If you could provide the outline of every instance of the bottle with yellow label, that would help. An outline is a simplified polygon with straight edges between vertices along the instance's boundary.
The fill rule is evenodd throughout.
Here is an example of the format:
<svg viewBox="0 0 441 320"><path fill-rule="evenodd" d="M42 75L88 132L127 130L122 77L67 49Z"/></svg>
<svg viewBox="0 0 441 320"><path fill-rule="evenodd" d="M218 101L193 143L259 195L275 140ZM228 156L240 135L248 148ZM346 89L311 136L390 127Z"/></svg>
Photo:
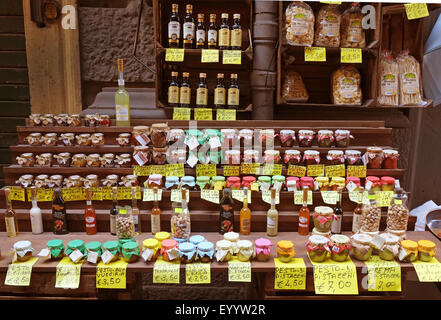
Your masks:
<svg viewBox="0 0 441 320"><path fill-rule="evenodd" d="M10 198L9 199L10 193L10 189L7 188L4 190L6 202L5 221L6 230L8 238L9 237L16 237L18 234L18 229L17 216L15 211L12 207L12 204Z"/></svg>
<svg viewBox="0 0 441 320"><path fill-rule="evenodd" d="M210 14L210 23L208 28L207 37L207 45L208 49L216 49L218 44L218 28L216 24L216 14Z"/></svg>
<svg viewBox="0 0 441 320"><path fill-rule="evenodd" d="M240 24L240 14L234 14L233 17L234 18L234 22L231 29L231 49L234 50L241 50L242 48L242 28Z"/></svg>
<svg viewBox="0 0 441 320"><path fill-rule="evenodd" d="M228 14L226 13L222 13L221 18L222 18L222 22L219 29L219 49L224 50L228 50L230 47L230 29L228 23Z"/></svg>
<svg viewBox="0 0 441 320"><path fill-rule="evenodd" d="M119 80L118 81L119 88L115 93L115 112L116 126L124 126L122 127L130 126L130 101L128 92L125 88L125 84L123 76L123 59L118 59L117 63L118 63Z"/></svg>
<svg viewBox="0 0 441 320"><path fill-rule="evenodd" d="M222 73L218 73L217 76L217 84L214 91L214 104L216 108L224 108L226 103L226 89L224 83L224 74Z"/></svg>
<svg viewBox="0 0 441 320"><path fill-rule="evenodd" d="M230 87L229 85L228 92L228 108L233 109L237 109L239 106L239 102L240 92L238 84L238 79L237 74L231 74Z"/></svg>
<svg viewBox="0 0 441 320"><path fill-rule="evenodd" d="M202 108L204 108L208 106L208 88L206 82L206 73L200 73L200 78L199 83L196 94L196 106Z"/></svg>
<svg viewBox="0 0 441 320"><path fill-rule="evenodd" d="M168 105L171 107L177 107L179 103L179 86L177 78L178 76L178 72L174 71L172 72L171 73L171 79L168 90Z"/></svg>
<svg viewBox="0 0 441 320"><path fill-rule="evenodd" d="M183 76L179 92L179 103L180 107L184 107L188 108L190 106L191 98L191 89L189 81L189 73L187 72L183 72L182 76Z"/></svg>

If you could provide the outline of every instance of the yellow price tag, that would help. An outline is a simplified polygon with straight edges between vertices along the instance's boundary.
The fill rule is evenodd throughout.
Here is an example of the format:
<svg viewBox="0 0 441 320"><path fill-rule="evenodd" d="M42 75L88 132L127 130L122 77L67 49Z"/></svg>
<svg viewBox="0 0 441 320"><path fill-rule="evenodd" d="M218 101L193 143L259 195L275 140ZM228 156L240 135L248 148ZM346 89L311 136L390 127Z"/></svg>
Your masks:
<svg viewBox="0 0 441 320"><path fill-rule="evenodd" d="M235 121L236 119L236 110L232 109L217 109L216 114L216 120L221 121Z"/></svg>
<svg viewBox="0 0 441 320"><path fill-rule="evenodd" d="M334 295L344 294L349 295L357 295L358 293L357 274L355 265L350 258L344 262L335 262L328 258L326 261L318 263L311 260L313 267L315 294Z"/></svg>
<svg viewBox="0 0 441 320"><path fill-rule="evenodd" d="M113 289L126 289L126 271L128 263L121 259L120 260L106 264L100 261L96 269L96 288Z"/></svg>
<svg viewBox="0 0 441 320"><path fill-rule="evenodd" d="M135 165L133 169L133 175L138 176L149 176L151 171L151 170L150 166L141 166Z"/></svg>
<svg viewBox="0 0 441 320"><path fill-rule="evenodd" d="M375 196L376 202L378 207L387 207L391 204L393 197L393 191L377 191L375 192Z"/></svg>
<svg viewBox="0 0 441 320"><path fill-rule="evenodd" d="M32 269L33 265L38 261L38 257L31 257L28 261L24 262L16 262L9 264L5 280L5 285L16 286L29 286L31 277Z"/></svg>
<svg viewBox="0 0 441 320"><path fill-rule="evenodd" d="M10 190L9 199L11 200L22 201L22 202L26 201L25 196L25 189L20 187L13 186L9 186L5 188L7 188ZM30 199L29 197L28 195L28 199Z"/></svg>
<svg viewBox="0 0 441 320"><path fill-rule="evenodd" d="M219 191L223 190L225 182L223 181L216 181L214 186L214 190L218 190Z"/></svg>
<svg viewBox="0 0 441 320"><path fill-rule="evenodd" d="M289 165L287 173L288 176L303 177L306 175L306 167L302 166L293 165Z"/></svg>
<svg viewBox="0 0 441 320"><path fill-rule="evenodd" d="M417 274L418 278L420 282L441 282L441 264L434 256L430 262L417 261L413 262L413 265Z"/></svg>
<svg viewBox="0 0 441 320"><path fill-rule="evenodd" d="M322 47L305 47L304 50L304 60L306 61L310 61L321 62L326 61L326 48Z"/></svg>
<svg viewBox="0 0 441 320"><path fill-rule="evenodd" d="M186 264L186 284L207 284L211 283L211 267L210 263L193 263L191 264Z"/></svg>
<svg viewBox="0 0 441 320"><path fill-rule="evenodd" d="M117 195L117 199L120 200L131 200L132 198L132 187L118 187ZM141 190L140 186L137 186L136 189L136 199L141 199Z"/></svg>
<svg viewBox="0 0 441 320"><path fill-rule="evenodd" d="M50 202L53 200L53 196L54 194L53 189L39 188L37 188L37 202ZM29 187L27 190L27 196L30 201L32 200L32 191Z"/></svg>
<svg viewBox="0 0 441 320"><path fill-rule="evenodd" d="M387 261L383 260L378 256L374 255L367 261L365 263L368 269L368 291L401 291L401 268L399 264L395 261Z"/></svg>
<svg viewBox="0 0 441 320"><path fill-rule="evenodd" d="M179 284L180 280L180 261L173 262L165 261L160 256L156 261L154 265L153 276L153 283L170 283Z"/></svg>
<svg viewBox="0 0 441 320"><path fill-rule="evenodd" d="M172 190L171 191L171 201L174 202L182 202L182 196L181 189L174 189ZM186 190L186 198L187 204L190 200L190 194L189 190Z"/></svg>
<svg viewBox="0 0 441 320"><path fill-rule="evenodd" d="M256 175L260 174L260 164L258 163L242 163L241 166L241 170L242 174L251 174Z"/></svg>
<svg viewBox="0 0 441 320"><path fill-rule="evenodd" d="M265 175L281 175L282 173L282 165L280 164L264 164L262 171L262 174Z"/></svg>
<svg viewBox="0 0 441 320"><path fill-rule="evenodd" d="M302 205L303 203L303 191L294 191L294 204L297 205ZM307 203L308 205L312 205L313 203L313 194L311 190L308 190Z"/></svg>
<svg viewBox="0 0 441 320"><path fill-rule="evenodd" d="M194 111L194 120L212 120L212 111L214 110L207 108L195 108Z"/></svg>
<svg viewBox="0 0 441 320"><path fill-rule="evenodd" d="M63 188L62 191L62 197L65 202L72 201L81 201L86 200L86 196L85 189L80 187L76 187L78 188Z"/></svg>
<svg viewBox="0 0 441 320"><path fill-rule="evenodd" d="M92 199L92 200L97 201L101 201L103 200L103 196L102 189L101 187L93 187L92 189L91 187Z"/></svg>
<svg viewBox="0 0 441 320"><path fill-rule="evenodd" d="M212 177L217 175L216 164L197 164L196 167L196 176L205 176Z"/></svg>
<svg viewBox="0 0 441 320"><path fill-rule="evenodd" d="M337 203L338 199L338 192L336 191L321 191L321 195L324 203L326 204L330 204L334 205Z"/></svg>
<svg viewBox="0 0 441 320"><path fill-rule="evenodd" d="M362 49L358 48L341 48L341 63L362 63Z"/></svg>
<svg viewBox="0 0 441 320"><path fill-rule="evenodd" d="M262 190L262 200L267 203L270 204L271 204L271 190ZM280 193L276 191L275 204L280 204Z"/></svg>
<svg viewBox="0 0 441 320"><path fill-rule="evenodd" d="M219 50L215 49L202 49L201 60L202 63L218 63L219 61Z"/></svg>
<svg viewBox="0 0 441 320"><path fill-rule="evenodd" d="M343 164L339 165L335 165L327 166L325 167L325 171L326 177L345 177L346 172L345 169L345 165Z"/></svg>
<svg viewBox="0 0 441 320"><path fill-rule="evenodd" d="M165 174L167 177L170 176L174 176L181 177L185 176L185 171L184 164L166 164L165 167Z"/></svg>
<svg viewBox="0 0 441 320"><path fill-rule="evenodd" d="M223 64L241 64L241 51L239 50L223 50Z"/></svg>
<svg viewBox="0 0 441 320"><path fill-rule="evenodd" d="M224 166L223 170L223 174L225 177L234 176L239 176L240 174L240 166Z"/></svg>
<svg viewBox="0 0 441 320"><path fill-rule="evenodd" d="M258 193L259 189L259 184L258 182L254 182L252 183L251 184L251 190L253 191L257 191Z"/></svg>
<svg viewBox="0 0 441 320"><path fill-rule="evenodd" d="M102 200L112 200L112 187L101 187L101 194Z"/></svg>
<svg viewBox="0 0 441 320"><path fill-rule="evenodd" d="M143 201L154 201L154 197L155 197L154 193L154 189L152 189L144 188L143 197ZM158 189L157 192L157 201L161 201L162 199L162 189Z"/></svg>
<svg viewBox="0 0 441 320"><path fill-rule="evenodd" d="M303 258L294 258L291 262L287 263L279 262L281 261L277 258L274 259L275 267L275 281L274 288L281 290L285 289L290 290L306 290L306 266L304 262Z"/></svg>
<svg viewBox="0 0 441 320"><path fill-rule="evenodd" d="M219 204L220 203L219 198L219 191L217 190L208 190L202 189L200 195L201 195L201 199L217 204Z"/></svg>
<svg viewBox="0 0 441 320"><path fill-rule="evenodd" d="M173 120L191 120L191 108L185 108L180 107L176 108L173 108Z"/></svg>
<svg viewBox="0 0 441 320"><path fill-rule="evenodd" d="M351 177L350 176L354 177L365 178L366 176L367 171L367 167L362 165L348 165L347 170L347 177Z"/></svg>
<svg viewBox="0 0 441 320"><path fill-rule="evenodd" d="M237 257L233 257L232 260L228 261L228 278L230 282L251 282L251 263L249 262L243 262L238 260Z"/></svg>
<svg viewBox="0 0 441 320"><path fill-rule="evenodd" d="M232 198L238 201L243 202L244 196L244 190L232 190ZM247 198L249 205L251 202L251 193L249 190L247 193Z"/></svg>
<svg viewBox="0 0 441 320"><path fill-rule="evenodd" d="M318 164L320 165L308 165L307 168L308 176L311 177L320 176L324 176L324 165L322 164Z"/></svg>
<svg viewBox="0 0 441 320"><path fill-rule="evenodd" d="M406 3L408 4L404 4L408 20L418 19L421 18L429 16L428 8L426 3Z"/></svg>
<svg viewBox="0 0 441 320"><path fill-rule="evenodd" d="M163 176L167 175L166 174L166 166L162 165L154 165L150 166L150 175L153 174L159 174Z"/></svg>
<svg viewBox="0 0 441 320"><path fill-rule="evenodd" d="M173 48L167 48L166 51L165 61L172 62L183 62L184 60L185 49Z"/></svg>
<svg viewBox="0 0 441 320"><path fill-rule="evenodd" d="M77 289L79 287L81 271L81 267L84 260L77 264L73 263L69 257L64 257L58 264L56 268L56 281L55 288L73 289Z"/></svg>

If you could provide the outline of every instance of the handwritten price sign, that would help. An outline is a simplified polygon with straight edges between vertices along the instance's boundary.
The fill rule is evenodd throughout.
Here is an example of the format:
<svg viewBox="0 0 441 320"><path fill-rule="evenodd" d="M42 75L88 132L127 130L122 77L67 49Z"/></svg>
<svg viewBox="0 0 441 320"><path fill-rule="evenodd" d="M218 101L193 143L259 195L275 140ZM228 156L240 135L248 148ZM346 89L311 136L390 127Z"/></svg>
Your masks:
<svg viewBox="0 0 441 320"><path fill-rule="evenodd" d="M201 60L202 63L218 63L219 61L219 50L215 49L202 49Z"/></svg>
<svg viewBox="0 0 441 320"><path fill-rule="evenodd" d="M37 191L37 201L40 202L51 202L53 199L53 194L54 196L53 189L38 188ZM32 191L29 187L27 190L27 195L28 199L32 200Z"/></svg>
<svg viewBox="0 0 441 320"><path fill-rule="evenodd" d="M267 203L270 204L271 204L271 190L262 190L262 200ZM278 192L276 192L275 200L275 204L280 204L280 193Z"/></svg>
<svg viewBox="0 0 441 320"><path fill-rule="evenodd" d="M180 280L180 265L179 261L177 262L172 262L164 261L161 257L154 263L153 278L153 283L168 283L179 284Z"/></svg>
<svg viewBox="0 0 441 320"><path fill-rule="evenodd" d="M20 201L24 202L26 200L25 197L25 189L24 189L20 187L12 186L10 186L6 187L10 190L9 199L12 200ZM30 199L29 196L28 199Z"/></svg>
<svg viewBox="0 0 441 320"><path fill-rule="evenodd" d="M154 201L154 197L155 197L154 193L154 189L150 189L146 188L144 190L143 197L143 201ZM157 190L157 201L161 201L162 199L162 189L158 189L160 190Z"/></svg>
<svg viewBox="0 0 441 320"><path fill-rule="evenodd" d="M287 174L288 176L303 177L306 175L306 167L302 166L293 165L289 165Z"/></svg>
<svg viewBox="0 0 441 320"><path fill-rule="evenodd" d="M244 191L242 190L232 190L232 198L241 202L243 202L244 196ZM251 203L251 193L252 192L248 191L247 196L248 203Z"/></svg>
<svg viewBox="0 0 441 320"><path fill-rule="evenodd" d="M126 269L128 263L123 260L117 260L119 261L112 262L108 264L104 264L101 260L99 263L96 270L96 288L113 289L126 289Z"/></svg>
<svg viewBox="0 0 441 320"><path fill-rule="evenodd" d="M393 197L393 191L376 191L375 194L377 206L382 207L388 207L392 201Z"/></svg>
<svg viewBox="0 0 441 320"><path fill-rule="evenodd" d="M334 205L337 203L338 199L338 192L336 191L321 191L321 195L323 200L325 204L329 204Z"/></svg>
<svg viewBox="0 0 441 320"><path fill-rule="evenodd" d="M249 262L243 262L239 261L235 256L233 259L228 262L228 277L230 282L251 282L251 263Z"/></svg>
<svg viewBox="0 0 441 320"><path fill-rule="evenodd" d="M173 120L191 120L191 108L185 108L179 107L173 109Z"/></svg>
<svg viewBox="0 0 441 320"><path fill-rule="evenodd" d="M135 165L133 169L133 175L138 176L149 176L151 171L151 170L150 166L139 166Z"/></svg>
<svg viewBox="0 0 441 320"><path fill-rule="evenodd" d="M282 165L280 164L264 164L262 174L265 175L281 175L282 171Z"/></svg>
<svg viewBox="0 0 441 320"><path fill-rule="evenodd" d="M223 64L241 64L241 51L239 50L223 50Z"/></svg>
<svg viewBox="0 0 441 320"><path fill-rule="evenodd" d="M305 47L304 50L304 61L321 62L326 61L326 49L322 47Z"/></svg>
<svg viewBox="0 0 441 320"><path fill-rule="evenodd" d="M167 48L166 50L166 54L165 61L172 62L183 62L184 60L185 49L172 48Z"/></svg>
<svg viewBox="0 0 441 320"><path fill-rule="evenodd" d="M308 176L312 177L319 176L324 176L324 165L308 165L307 168Z"/></svg>
<svg viewBox="0 0 441 320"><path fill-rule="evenodd" d="M185 171L184 164L169 164L165 165L165 172L167 177L170 176L174 176L181 177L185 176Z"/></svg>
<svg viewBox="0 0 441 320"><path fill-rule="evenodd" d="M194 115L194 120L212 120L212 109L204 108L198 108L194 109L195 114Z"/></svg>
<svg viewBox="0 0 441 320"><path fill-rule="evenodd" d="M216 116L216 120L221 121L235 121L236 119L236 110L224 109L217 109Z"/></svg>
<svg viewBox="0 0 441 320"><path fill-rule="evenodd" d="M219 204L219 191L217 190L207 190L203 189L205 190L201 190L201 199L217 204Z"/></svg>
<svg viewBox="0 0 441 320"><path fill-rule="evenodd" d="M407 3L409 4L404 4L408 20L418 19L421 18L429 16L428 8L426 3Z"/></svg>
<svg viewBox="0 0 441 320"><path fill-rule="evenodd" d="M186 267L186 284L207 284L211 283L211 272L210 263L195 263L191 264L187 264Z"/></svg>
<svg viewBox="0 0 441 320"><path fill-rule="evenodd" d="M380 257L375 255L371 257L371 259L365 262L368 268L368 291L401 291L401 268L399 264L395 261L387 261L380 259Z"/></svg>
<svg viewBox="0 0 441 320"><path fill-rule="evenodd" d="M345 169L345 165L343 164L339 165L335 165L327 166L325 167L326 177L345 177L346 172Z"/></svg>
<svg viewBox="0 0 441 320"><path fill-rule="evenodd" d="M241 166L241 170L242 174L253 174L255 175L260 174L260 164L258 163L242 163Z"/></svg>
<svg viewBox="0 0 441 320"><path fill-rule="evenodd" d="M85 190L86 189L78 187L76 188L63 188L62 191L62 196L63 200L67 202L70 201L82 201L86 199L86 195Z"/></svg>
<svg viewBox="0 0 441 320"><path fill-rule="evenodd" d="M341 48L341 63L362 63L362 49L358 48Z"/></svg>
<svg viewBox="0 0 441 320"><path fill-rule="evenodd" d="M162 165L153 165L151 166L150 167L150 174L159 174L163 176L167 175L166 174L166 167Z"/></svg>
<svg viewBox="0 0 441 320"><path fill-rule="evenodd" d="M196 167L196 176L205 176L212 177L217 175L216 164L197 164Z"/></svg>
<svg viewBox="0 0 441 320"><path fill-rule="evenodd" d="M132 199L132 190L131 192L132 187L118 187L117 198L119 200L128 200ZM138 185L136 188L136 197L137 199L141 199L141 189Z"/></svg>
<svg viewBox="0 0 441 320"><path fill-rule="evenodd" d="M181 189L173 189L171 192L171 201L174 202L182 202L182 196ZM189 190L186 190L186 198L187 204L190 200L190 194Z"/></svg>
<svg viewBox="0 0 441 320"><path fill-rule="evenodd" d="M366 176L367 170L366 166L360 165L348 165L347 170L347 176L350 177L350 176L354 177L365 178Z"/></svg>
<svg viewBox="0 0 441 320"><path fill-rule="evenodd" d="M81 266L83 262L76 264L73 263L69 257L64 257L59 263L56 268L56 281L55 288L73 289L77 289L79 287L81 271Z"/></svg>
<svg viewBox="0 0 441 320"><path fill-rule="evenodd" d="M234 176L239 176L240 174L240 166L224 166L223 170L223 174L225 177Z"/></svg>
<svg viewBox="0 0 441 320"><path fill-rule="evenodd" d="M288 290L306 290L306 266L302 258L294 258L291 262L287 263L280 262L278 258L274 258L275 268L275 281L274 288L281 290L285 289Z"/></svg>
<svg viewBox="0 0 441 320"><path fill-rule="evenodd" d="M31 257L28 261L24 262L19 262L11 263L8 267L8 269L5 281L5 285L16 286L29 286L31 277L32 269L33 265L37 262L38 258L36 257Z"/></svg>
<svg viewBox="0 0 441 320"><path fill-rule="evenodd" d="M294 204L297 205L302 205L303 203L303 191L294 191ZM308 193L307 199L307 203L308 205L312 205L313 203L313 194L311 190L309 190Z"/></svg>
<svg viewBox="0 0 441 320"><path fill-rule="evenodd" d="M441 282L441 263L434 257L433 256L432 261L428 262L418 261L413 262L413 265L418 276L419 281L422 282Z"/></svg>

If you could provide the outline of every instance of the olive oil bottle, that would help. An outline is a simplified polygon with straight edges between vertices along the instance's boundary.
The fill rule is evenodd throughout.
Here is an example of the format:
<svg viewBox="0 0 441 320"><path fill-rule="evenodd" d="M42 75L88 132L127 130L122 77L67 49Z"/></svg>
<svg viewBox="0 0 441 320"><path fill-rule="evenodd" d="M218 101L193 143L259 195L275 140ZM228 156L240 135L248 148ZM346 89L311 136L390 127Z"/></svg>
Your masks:
<svg viewBox="0 0 441 320"><path fill-rule="evenodd" d="M208 88L206 82L206 73L200 73L200 78L198 87L196 93L196 106L202 108L204 108L208 106Z"/></svg>
<svg viewBox="0 0 441 320"><path fill-rule="evenodd" d="M123 76L123 59L118 59L118 66L119 78L118 83L119 87L115 94L115 110L116 126L126 127L130 127L130 101L128 92L125 88L125 84Z"/></svg>
<svg viewBox="0 0 441 320"><path fill-rule="evenodd" d="M216 24L216 14L210 14L210 23L208 28L207 39L207 45L208 49L216 49L218 45L218 28Z"/></svg>
<svg viewBox="0 0 441 320"><path fill-rule="evenodd" d="M234 21L231 29L231 49L234 50L241 50L242 48L242 28L240 24L240 14L234 14L233 17Z"/></svg>
<svg viewBox="0 0 441 320"><path fill-rule="evenodd" d="M178 72L174 71L172 72L171 73L171 78L168 90L168 105L171 107L177 107L179 104L179 86L177 78L178 78Z"/></svg>
<svg viewBox="0 0 441 320"><path fill-rule="evenodd" d="M222 73L218 73L217 76L217 82L216 86L214 90L214 104L216 108L224 108L226 103L226 91L224 83L224 74Z"/></svg>
<svg viewBox="0 0 441 320"><path fill-rule="evenodd" d="M183 76L179 91L179 103L180 107L189 107L191 102L191 89L189 81L189 73L187 72L183 72L182 76Z"/></svg>
<svg viewBox="0 0 441 320"><path fill-rule="evenodd" d="M194 47L195 39L195 26L194 19L192 13L193 6L191 4L187 4L186 7L186 16L184 17L183 30L183 47L188 49L192 49Z"/></svg>
<svg viewBox="0 0 441 320"><path fill-rule="evenodd" d="M228 90L228 108L233 109L237 109L239 106L239 102L240 92L238 84L238 79L237 74L231 74L230 79L230 84Z"/></svg>
<svg viewBox="0 0 441 320"><path fill-rule="evenodd" d="M226 13L222 13L221 18L222 18L222 22L219 29L219 49L224 50L228 50L230 47L230 30L228 22L228 14Z"/></svg>
<svg viewBox="0 0 441 320"><path fill-rule="evenodd" d="M206 40L206 28L204 24L204 14L199 13L197 17L198 23L197 22L196 37L196 47L197 49L201 49L205 48Z"/></svg>
<svg viewBox="0 0 441 320"><path fill-rule="evenodd" d="M169 47L179 47L180 36L180 32L181 26L179 17L178 13L179 5L177 4L172 4L172 12L169 19L168 28L168 39Z"/></svg>

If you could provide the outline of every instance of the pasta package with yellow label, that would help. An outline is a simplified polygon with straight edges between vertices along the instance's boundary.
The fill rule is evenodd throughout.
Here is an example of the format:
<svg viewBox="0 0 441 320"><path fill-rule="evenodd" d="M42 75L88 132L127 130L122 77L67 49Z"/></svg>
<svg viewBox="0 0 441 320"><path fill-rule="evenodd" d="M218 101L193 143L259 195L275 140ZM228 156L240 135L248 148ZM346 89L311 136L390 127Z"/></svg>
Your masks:
<svg viewBox="0 0 441 320"><path fill-rule="evenodd" d="M365 31L362 26L363 15L361 11L359 3L353 3L352 6L343 13L341 21L341 47L346 48L365 48L366 44L365 35Z"/></svg>
<svg viewBox="0 0 441 320"><path fill-rule="evenodd" d="M361 105L362 101L361 76L358 70L354 67L350 65L346 65L348 66L343 66L336 70L332 75L331 83L332 97L333 104L344 105Z"/></svg>
<svg viewBox="0 0 441 320"><path fill-rule="evenodd" d="M422 88L422 82L420 64L414 57L410 55L408 50L404 50L397 56L397 60L399 72L400 103L402 105L422 105L426 103L423 99Z"/></svg>
<svg viewBox="0 0 441 320"><path fill-rule="evenodd" d="M322 7L319 12L317 16L315 33L314 46L331 47L339 47L340 43L340 30L341 14L339 10L337 5L328 5Z"/></svg>
<svg viewBox="0 0 441 320"><path fill-rule="evenodd" d="M313 11L310 6L305 3L301 2L292 2L287 8L285 12L285 26L286 40L289 45L296 46L312 46L314 38L314 27L315 19Z"/></svg>
<svg viewBox="0 0 441 320"><path fill-rule="evenodd" d="M398 84L399 78L399 71L398 64L394 58L391 51L384 50L381 55L379 65L379 91L378 101L381 105L396 106L399 104Z"/></svg>
<svg viewBox="0 0 441 320"><path fill-rule="evenodd" d="M302 78L300 74L296 72L288 72L285 77L282 94L283 99L288 102L305 102L309 100L309 95L307 91Z"/></svg>

